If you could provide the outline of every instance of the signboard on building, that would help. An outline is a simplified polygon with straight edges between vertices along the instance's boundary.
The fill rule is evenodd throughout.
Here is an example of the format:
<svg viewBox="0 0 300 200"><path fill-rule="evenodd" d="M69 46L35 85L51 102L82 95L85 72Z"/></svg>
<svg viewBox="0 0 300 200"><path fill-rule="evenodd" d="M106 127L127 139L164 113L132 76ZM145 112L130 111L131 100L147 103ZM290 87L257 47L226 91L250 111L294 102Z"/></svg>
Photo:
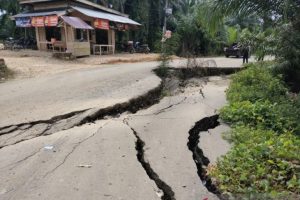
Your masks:
<svg viewBox="0 0 300 200"><path fill-rule="evenodd" d="M41 17L32 17L31 22L32 26L35 27L44 27L45 25L44 21L44 17L43 16Z"/></svg>
<svg viewBox="0 0 300 200"><path fill-rule="evenodd" d="M51 26L49 27L53 26L57 26L58 24L58 16L54 15L52 16L46 16L44 20L45 26Z"/></svg>
<svg viewBox="0 0 300 200"><path fill-rule="evenodd" d="M122 31L128 30L129 28L130 27L126 24L122 24L118 23L115 25L117 26L117 30Z"/></svg>
<svg viewBox="0 0 300 200"><path fill-rule="evenodd" d="M173 8L167 8L166 11L167 16L168 15L172 15L173 10L171 9Z"/></svg>
<svg viewBox="0 0 300 200"><path fill-rule="evenodd" d="M94 23L94 27L98 29L109 30L109 22L108 20L100 19L95 19Z"/></svg>
<svg viewBox="0 0 300 200"><path fill-rule="evenodd" d="M29 17L19 17L21 18L17 18L15 19L16 23L16 26L19 27L31 27L31 18Z"/></svg>
<svg viewBox="0 0 300 200"><path fill-rule="evenodd" d="M165 38L169 39L170 38L172 37L172 31L167 30L165 34Z"/></svg>

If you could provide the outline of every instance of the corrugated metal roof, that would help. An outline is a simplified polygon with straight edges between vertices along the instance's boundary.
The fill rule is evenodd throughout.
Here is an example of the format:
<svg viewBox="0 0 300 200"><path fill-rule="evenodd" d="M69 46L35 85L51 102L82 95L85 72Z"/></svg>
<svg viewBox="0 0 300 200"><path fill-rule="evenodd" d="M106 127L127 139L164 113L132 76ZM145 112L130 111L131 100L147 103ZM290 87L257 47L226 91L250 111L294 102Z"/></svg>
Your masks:
<svg viewBox="0 0 300 200"><path fill-rule="evenodd" d="M136 25L140 26L141 24L130 19L125 17L116 15L94 10L78 7L73 6L72 8L87 16L95 18L104 19L115 22L117 22L125 24L129 24Z"/></svg>
<svg viewBox="0 0 300 200"><path fill-rule="evenodd" d="M68 24L73 27L77 29L88 29L93 30L94 28L90 26L82 20L80 18L67 16L61 16L62 19Z"/></svg>
<svg viewBox="0 0 300 200"><path fill-rule="evenodd" d="M92 1L82 0L73 0L73 1L84 4L84 5L88 5L93 7L104 11L105 12L106 12L122 16L128 17L129 16L125 14L113 9L109 8L106 7L99 4L93 3Z"/></svg>
<svg viewBox="0 0 300 200"><path fill-rule="evenodd" d="M48 11L44 12L38 12L26 13L22 13L12 16L13 18L24 17L32 17L43 16L47 16L54 15L61 16L66 14L66 11Z"/></svg>

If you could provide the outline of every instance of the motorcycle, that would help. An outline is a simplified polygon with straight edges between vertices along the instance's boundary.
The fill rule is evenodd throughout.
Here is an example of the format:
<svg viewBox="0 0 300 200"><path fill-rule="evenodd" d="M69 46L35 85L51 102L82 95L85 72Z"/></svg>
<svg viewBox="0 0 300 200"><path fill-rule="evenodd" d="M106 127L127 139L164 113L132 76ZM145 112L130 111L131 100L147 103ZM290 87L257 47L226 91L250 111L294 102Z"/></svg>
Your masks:
<svg viewBox="0 0 300 200"><path fill-rule="evenodd" d="M4 42L4 48L7 49L12 50L29 49L35 49L36 47L36 41L32 38L25 38L15 39L11 37L8 37Z"/></svg>
<svg viewBox="0 0 300 200"><path fill-rule="evenodd" d="M135 47L135 52L138 53L143 53L148 54L150 51L150 47L149 49L148 44L140 44L140 42L136 42L134 46L135 46L134 49Z"/></svg>
<svg viewBox="0 0 300 200"><path fill-rule="evenodd" d="M132 41L128 41L127 46L127 52L132 53L130 54L137 53L144 53L148 54L150 51L150 47L149 49L148 44L142 44L141 46L140 42L135 42L135 43Z"/></svg>

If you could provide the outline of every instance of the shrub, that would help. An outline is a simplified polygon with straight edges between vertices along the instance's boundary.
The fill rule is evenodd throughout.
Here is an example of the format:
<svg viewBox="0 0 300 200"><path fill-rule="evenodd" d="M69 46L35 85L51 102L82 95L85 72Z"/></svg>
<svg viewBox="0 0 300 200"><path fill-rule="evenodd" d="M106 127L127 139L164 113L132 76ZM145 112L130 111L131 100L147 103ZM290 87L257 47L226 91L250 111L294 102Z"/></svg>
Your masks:
<svg viewBox="0 0 300 200"><path fill-rule="evenodd" d="M211 173L217 179L217 183L221 190L236 194L259 193L268 193L272 195L275 195L282 192L289 192L299 195L300 187L300 156L299 152L300 138L288 132L284 134L277 136L275 132L261 129L255 129L244 126L239 126L233 129L230 139L235 143L235 145L228 154L223 157L223 159L218 161L218 167L214 169Z"/></svg>
<svg viewBox="0 0 300 200"><path fill-rule="evenodd" d="M277 102L281 100L286 94L287 90L283 83L279 77L274 77L270 71L267 67L271 65L271 63L262 62L257 64L251 64L247 65L247 69L233 76L232 82L227 92L227 97L230 102L247 101L254 102L261 99L268 100L271 102Z"/></svg>
<svg viewBox="0 0 300 200"><path fill-rule="evenodd" d="M289 131L300 135L300 109L294 106L293 102L291 101L279 104L280 103L272 103L268 101L259 101L252 103L249 101L245 101L241 102L235 102L221 109L220 115L222 119L226 122L230 124L237 125L246 125L263 129L272 130L278 133L283 133Z"/></svg>
<svg viewBox="0 0 300 200"><path fill-rule="evenodd" d="M233 146L229 153L219 160L216 167L210 171L220 189L224 193L231 193L237 199L297 199L300 195L300 121L300 100L299 95L292 94L288 94L285 86L279 77L274 76L268 68L270 63L249 64L247 69L234 75L232 83L227 93L229 105L221 109L220 116L224 121L233 125L233 129L227 137L233 142ZM262 198L261 194L265 194Z"/></svg>

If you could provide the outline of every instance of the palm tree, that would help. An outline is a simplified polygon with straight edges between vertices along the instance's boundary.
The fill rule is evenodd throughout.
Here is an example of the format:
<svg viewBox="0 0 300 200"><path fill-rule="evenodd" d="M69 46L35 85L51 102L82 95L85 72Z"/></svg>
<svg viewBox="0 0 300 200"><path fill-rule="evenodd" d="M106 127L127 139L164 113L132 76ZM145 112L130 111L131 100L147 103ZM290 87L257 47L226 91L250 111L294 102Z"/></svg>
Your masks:
<svg viewBox="0 0 300 200"><path fill-rule="evenodd" d="M279 73L283 74L286 81L294 91L299 92L300 90L300 36L300 0L226 0L212 0L214 20L214 22L218 22L218 20L222 19L226 16L235 15L242 15L247 16L255 14L261 18L265 22L267 21L273 25L273 29L277 29L279 33L276 39L277 40L275 46L277 59L279 64L275 68Z"/></svg>
<svg viewBox="0 0 300 200"><path fill-rule="evenodd" d="M271 14L274 18L278 18L293 19L300 7L300 0L263 0L265 1L259 0L213 0L212 2L214 9L214 13L222 13L223 16L228 16L233 14L238 15L243 15L248 16L252 14L256 14L263 17L266 13Z"/></svg>

